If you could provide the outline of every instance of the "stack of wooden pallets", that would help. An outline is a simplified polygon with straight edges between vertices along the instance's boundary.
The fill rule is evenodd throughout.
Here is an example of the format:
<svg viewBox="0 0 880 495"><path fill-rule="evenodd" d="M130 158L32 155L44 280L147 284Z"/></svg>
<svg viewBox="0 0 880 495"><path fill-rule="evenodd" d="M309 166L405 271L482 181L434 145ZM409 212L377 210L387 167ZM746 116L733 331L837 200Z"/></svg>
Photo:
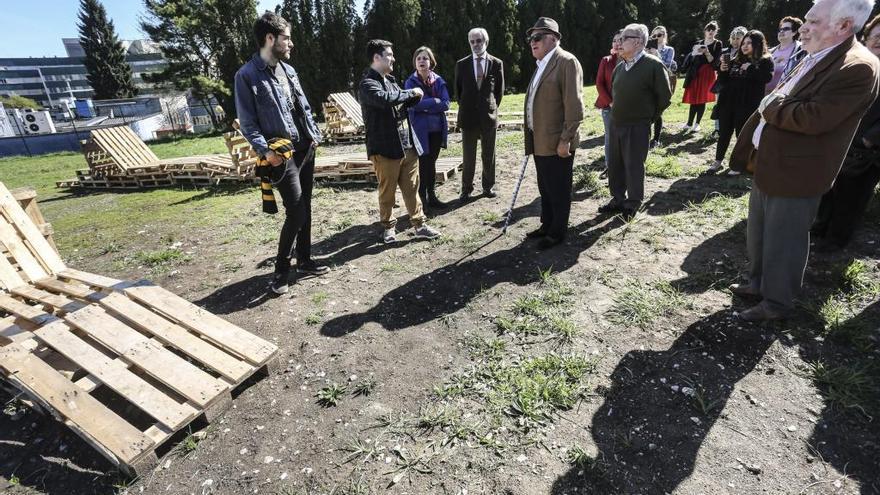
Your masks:
<svg viewBox="0 0 880 495"><path fill-rule="evenodd" d="M90 168L76 171L77 178L57 182L56 187L76 187L96 189L132 189L158 187L179 184L203 186L229 182L237 182L250 180L252 165L236 162L228 155L209 155L160 160L128 126L119 126L91 131L91 138L83 144L83 154Z"/></svg>
<svg viewBox="0 0 880 495"><path fill-rule="evenodd" d="M349 93L334 93L329 95L327 101L323 103L323 108L326 125L326 133L325 138L330 142L344 143L360 141L365 138L365 128L360 103Z"/></svg>
<svg viewBox="0 0 880 495"><path fill-rule="evenodd" d="M259 372L266 375L277 363L278 347L147 281L124 281L68 268L34 221L32 207L30 216L0 182L0 381L22 394L33 407L54 416L130 476L143 473L158 464L156 449L198 419L210 422L231 405L233 390L242 388L245 381Z"/></svg>

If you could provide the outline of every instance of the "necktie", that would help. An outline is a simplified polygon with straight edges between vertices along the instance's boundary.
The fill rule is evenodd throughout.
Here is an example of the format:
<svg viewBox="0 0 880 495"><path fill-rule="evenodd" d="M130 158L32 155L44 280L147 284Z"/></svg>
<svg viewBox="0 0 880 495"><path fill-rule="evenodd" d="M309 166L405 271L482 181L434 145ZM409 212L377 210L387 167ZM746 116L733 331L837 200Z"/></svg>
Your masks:
<svg viewBox="0 0 880 495"><path fill-rule="evenodd" d="M477 83L478 89L481 87L484 77L483 61L483 57L477 57Z"/></svg>

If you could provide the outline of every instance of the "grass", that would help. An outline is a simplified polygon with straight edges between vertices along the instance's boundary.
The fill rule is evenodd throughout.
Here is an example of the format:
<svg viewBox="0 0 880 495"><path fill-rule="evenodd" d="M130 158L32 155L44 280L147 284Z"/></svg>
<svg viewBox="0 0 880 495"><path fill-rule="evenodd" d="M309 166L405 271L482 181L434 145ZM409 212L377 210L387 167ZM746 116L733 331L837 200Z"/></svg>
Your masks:
<svg viewBox="0 0 880 495"><path fill-rule="evenodd" d="M304 321L306 325L315 326L321 324L325 316L324 310L316 310L306 316Z"/></svg>
<svg viewBox="0 0 880 495"><path fill-rule="evenodd" d="M683 169L680 163L678 156L659 156L652 153L647 159L645 165L645 172L646 176L658 178L669 179L677 178L683 176Z"/></svg>
<svg viewBox="0 0 880 495"><path fill-rule="evenodd" d="M631 280L615 295L614 303L607 313L609 321L618 324L648 329L658 318L670 315L680 308L687 307L689 303L683 294L667 282L662 281L646 283L636 280Z"/></svg>
<svg viewBox="0 0 880 495"><path fill-rule="evenodd" d="M323 407L334 407L338 405L346 394L347 390L346 386L341 386L335 383L320 389L316 395L318 404Z"/></svg>
<svg viewBox="0 0 880 495"><path fill-rule="evenodd" d="M868 361L852 364L829 365L821 361L816 361L807 365L806 374L823 389L827 401L833 406L840 407L846 410L858 411L871 420L880 410L880 370L876 362Z"/></svg>
<svg viewBox="0 0 880 495"><path fill-rule="evenodd" d="M607 195L607 189L602 183L598 172L590 169L588 165L584 164L578 164L573 171L573 190L577 192L584 192L590 194L600 194L604 193Z"/></svg>
<svg viewBox="0 0 880 495"><path fill-rule="evenodd" d="M573 289L552 275L549 270L540 274L542 279L540 291L522 296L514 301L509 310L510 316L501 315L495 321L497 332L502 335L506 334L515 336L520 339L533 336L543 335L560 344L570 344L578 331L577 326L569 317L572 301Z"/></svg>

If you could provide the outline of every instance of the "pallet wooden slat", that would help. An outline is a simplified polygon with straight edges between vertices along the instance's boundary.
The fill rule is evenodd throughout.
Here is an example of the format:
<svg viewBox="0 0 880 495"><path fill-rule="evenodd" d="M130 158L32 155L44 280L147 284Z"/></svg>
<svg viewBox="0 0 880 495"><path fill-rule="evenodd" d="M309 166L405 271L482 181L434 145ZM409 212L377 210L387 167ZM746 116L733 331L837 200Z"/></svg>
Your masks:
<svg viewBox="0 0 880 495"><path fill-rule="evenodd" d="M191 406L177 402L127 369L125 365L108 357L72 333L70 327L59 321L42 327L33 332L36 336L98 379L105 385L123 396L158 421L172 429L179 428L197 415L197 410Z"/></svg>
<svg viewBox="0 0 880 495"><path fill-rule="evenodd" d="M65 315L64 320L88 334L99 342L130 361L161 382L200 406L205 407L229 387L178 356L151 342L145 337L97 307L89 306L78 311Z"/></svg>
<svg viewBox="0 0 880 495"><path fill-rule="evenodd" d="M14 344L0 348L0 368L13 375L18 384L26 389L29 394L50 406L52 410L68 423L80 436L99 449L105 449L122 462L133 464L144 454L152 451L154 443L141 432L91 396L77 387L64 376L37 357Z"/></svg>
<svg viewBox="0 0 880 495"><path fill-rule="evenodd" d="M39 231L33 222L28 216L6 188L2 187L0 191L0 207L4 215L21 234L24 240L28 242L33 251L33 255L51 272L56 272L66 268L61 258Z"/></svg>
<svg viewBox="0 0 880 495"><path fill-rule="evenodd" d="M185 301L157 285L132 287L124 290L127 295L158 310L187 328L200 334L214 343L226 349L256 365L263 365L274 353L273 349L275 346L246 332L234 325L193 304Z"/></svg>
<svg viewBox="0 0 880 495"><path fill-rule="evenodd" d="M198 360L223 376L235 382L242 381L253 368L245 363L227 354L175 324L153 313L137 303L118 293L114 293L102 298L99 302L102 306L126 318L132 324L182 351L191 357Z"/></svg>

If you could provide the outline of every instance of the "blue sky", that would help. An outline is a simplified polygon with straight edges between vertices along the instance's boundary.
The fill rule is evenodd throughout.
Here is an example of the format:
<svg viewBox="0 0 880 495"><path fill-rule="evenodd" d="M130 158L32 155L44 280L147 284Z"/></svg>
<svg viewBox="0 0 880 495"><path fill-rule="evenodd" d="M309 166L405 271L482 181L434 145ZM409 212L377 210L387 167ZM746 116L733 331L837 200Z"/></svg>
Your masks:
<svg viewBox="0 0 880 495"><path fill-rule="evenodd" d="M76 25L79 6L79 0L0 0L3 22L0 31L0 57L14 57L65 56L65 51L60 38L78 37ZM144 11L142 0L102 0L109 17L113 20L117 33L121 39L135 39L144 37L139 28L139 20ZM273 8L281 0L258 0L260 11ZM362 7L364 0L357 0L358 12Z"/></svg>

